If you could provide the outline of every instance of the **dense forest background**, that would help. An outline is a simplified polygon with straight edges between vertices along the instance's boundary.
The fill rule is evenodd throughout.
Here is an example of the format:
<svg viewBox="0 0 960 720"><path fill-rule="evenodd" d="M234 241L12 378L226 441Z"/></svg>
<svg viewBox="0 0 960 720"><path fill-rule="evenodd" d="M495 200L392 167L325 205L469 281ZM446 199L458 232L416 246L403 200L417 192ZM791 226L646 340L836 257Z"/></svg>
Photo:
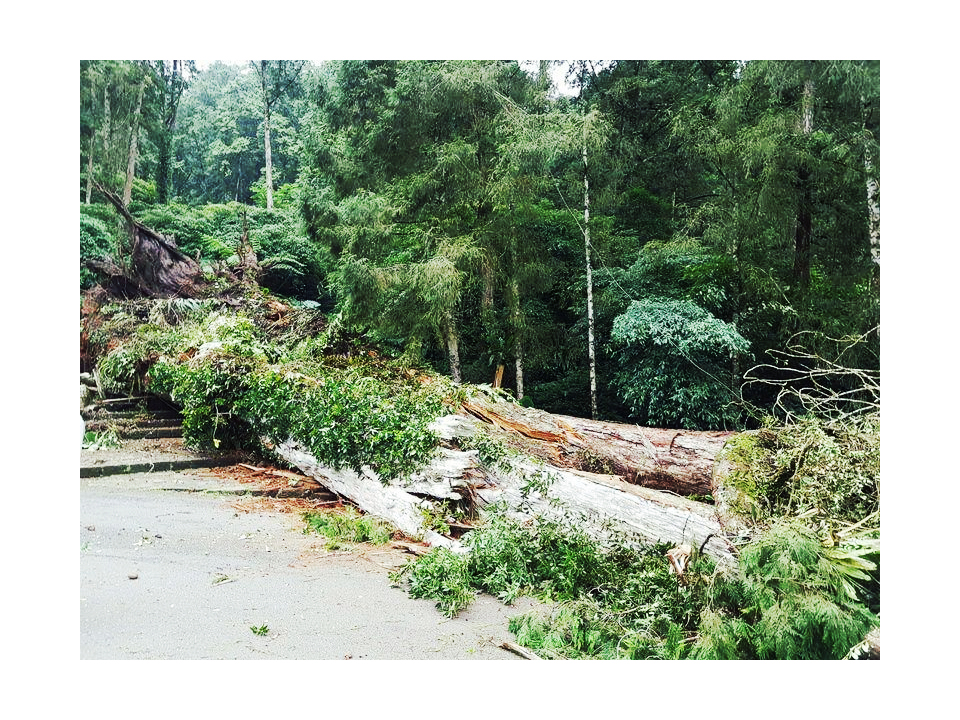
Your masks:
<svg viewBox="0 0 960 720"><path fill-rule="evenodd" d="M362 339L462 381L501 384L524 403L558 413L627 420L645 425L707 429L749 427L765 415L796 413L780 392L787 381L819 382L807 372L818 365L879 371L879 61L364 61L258 61L200 66L193 61L80 61L81 290L98 281L83 260L105 256L122 263L125 228L94 182L115 191L136 218L170 238L214 274L240 262L245 229L264 272L260 282L272 293L330 314L348 343ZM856 406L861 376L833 372L821 389Z"/></svg>

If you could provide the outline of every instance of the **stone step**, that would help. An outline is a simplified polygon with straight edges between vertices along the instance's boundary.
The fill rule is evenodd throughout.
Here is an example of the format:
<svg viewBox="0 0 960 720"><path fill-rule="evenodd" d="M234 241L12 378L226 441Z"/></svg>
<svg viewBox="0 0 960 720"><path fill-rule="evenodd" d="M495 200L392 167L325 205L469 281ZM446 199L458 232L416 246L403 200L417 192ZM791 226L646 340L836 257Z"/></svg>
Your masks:
<svg viewBox="0 0 960 720"><path fill-rule="evenodd" d="M109 465L80 466L80 478L100 477L109 475L175 471L227 466L237 464L237 457L224 456L220 458L189 458L151 462Z"/></svg>

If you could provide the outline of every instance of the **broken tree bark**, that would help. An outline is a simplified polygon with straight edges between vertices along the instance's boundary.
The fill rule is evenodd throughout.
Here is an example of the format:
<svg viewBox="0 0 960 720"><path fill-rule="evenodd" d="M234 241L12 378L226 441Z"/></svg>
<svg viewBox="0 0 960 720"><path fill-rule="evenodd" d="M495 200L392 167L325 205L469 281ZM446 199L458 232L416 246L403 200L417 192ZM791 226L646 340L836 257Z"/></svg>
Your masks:
<svg viewBox="0 0 960 720"><path fill-rule="evenodd" d="M463 403L464 411L506 433L505 437L524 451L560 467L619 475L627 482L683 495L707 495L713 491L712 482L714 459L728 439L736 433L729 432L668 430L557 415L521 406L509 400L476 394Z"/></svg>

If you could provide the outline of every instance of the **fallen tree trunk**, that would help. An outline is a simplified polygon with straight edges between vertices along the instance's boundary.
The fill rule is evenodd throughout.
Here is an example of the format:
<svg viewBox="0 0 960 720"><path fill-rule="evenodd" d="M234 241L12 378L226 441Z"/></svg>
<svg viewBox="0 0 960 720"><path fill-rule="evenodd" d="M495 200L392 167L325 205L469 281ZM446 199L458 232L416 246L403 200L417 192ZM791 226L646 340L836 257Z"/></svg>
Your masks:
<svg viewBox="0 0 960 720"><path fill-rule="evenodd" d="M714 492L712 483L714 459L729 438L736 433L656 429L552 414L521 406L506 398L476 394L462 404L466 412L507 434L512 443L528 453L559 467L618 475L629 483L685 495L706 495Z"/></svg>
<svg viewBox="0 0 960 720"><path fill-rule="evenodd" d="M690 545L723 562L733 562L734 553L710 505L652 489L633 485L614 475L606 475L550 465L519 455L499 461L494 469L480 463L477 451L444 448L429 465L409 479L383 483L373 471L336 470L324 466L296 443L289 441L277 444L272 451L335 492L357 504L364 511L390 521L406 535L460 551L460 543L433 530L427 525L424 510L436 502L455 500L481 516L489 507L501 508L509 515L522 520L538 517L573 523L592 537L602 540L617 539ZM484 430L481 421L460 416L448 416L437 421L433 426L447 442L457 442Z"/></svg>
<svg viewBox="0 0 960 720"><path fill-rule="evenodd" d="M373 471L366 470L362 473L347 469L336 469L325 466L294 441L286 441L273 448L274 452L292 465L314 478L331 491L352 501L365 512L388 521L409 537L421 538L430 545L447 547L453 550L462 550L459 542L441 535L425 525L424 509L430 504L398 484L383 484ZM442 497L447 496L440 482ZM422 493L427 486L422 485L419 489Z"/></svg>

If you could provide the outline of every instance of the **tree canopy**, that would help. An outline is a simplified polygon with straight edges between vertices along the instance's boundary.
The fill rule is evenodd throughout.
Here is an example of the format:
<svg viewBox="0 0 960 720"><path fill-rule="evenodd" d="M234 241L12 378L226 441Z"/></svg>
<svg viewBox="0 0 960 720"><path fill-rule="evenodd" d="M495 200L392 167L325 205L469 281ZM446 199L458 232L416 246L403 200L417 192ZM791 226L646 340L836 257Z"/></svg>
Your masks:
<svg viewBox="0 0 960 720"><path fill-rule="evenodd" d="M600 417L705 429L742 427L779 408L778 381L800 375L844 339L858 338L843 360L870 373L879 367L879 276L879 61L562 61L577 94L561 96L550 83L551 60L531 65L510 61L252 61L239 65L157 61L80 61L81 259L108 257L123 265L124 231L94 183L122 195L133 216L172 239L207 271L241 262L245 236L262 262L261 285L296 302L317 302L349 333L459 380L499 384L525 402L555 412L586 415L595 401ZM799 334L807 342L804 353L782 354ZM592 400L588 368L595 353L596 396ZM83 266L81 288L97 282L96 273Z"/></svg>

